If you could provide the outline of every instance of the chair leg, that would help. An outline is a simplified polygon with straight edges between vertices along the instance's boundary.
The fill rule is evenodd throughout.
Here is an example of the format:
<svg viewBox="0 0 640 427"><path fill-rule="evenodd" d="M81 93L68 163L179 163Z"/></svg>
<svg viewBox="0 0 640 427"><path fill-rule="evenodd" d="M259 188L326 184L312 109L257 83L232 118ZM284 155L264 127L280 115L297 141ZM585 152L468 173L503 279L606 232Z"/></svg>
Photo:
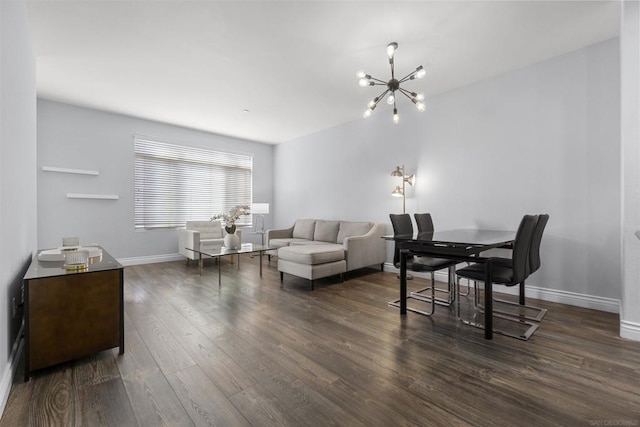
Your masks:
<svg viewBox="0 0 640 427"><path fill-rule="evenodd" d="M449 306L455 301L455 297L456 293L454 289L455 284L453 278L455 277L455 273L454 266L450 266L448 270L448 283L447 290L435 289L433 291L447 293L449 297L445 298L435 297L435 303L439 305L445 306ZM422 292L430 290L430 287L426 287L415 292L410 292L410 297L418 296L424 298L431 298L427 295L422 294ZM434 279L433 281L434 272L431 272L432 278L432 282L431 286L435 286Z"/></svg>
<svg viewBox="0 0 640 427"><path fill-rule="evenodd" d="M426 302L430 303L430 310L429 312L410 307L407 306L407 310L423 315L430 316L434 313L435 309L435 302L436 304L438 299L435 295L435 280L434 273L432 270L431 275L431 286L423 288L417 292L411 292L407 299L414 299L422 302ZM394 307L399 308L400 304L399 303L400 299L388 302L388 305ZM430 290L431 295L426 295L419 293L426 290Z"/></svg>
<svg viewBox="0 0 640 427"><path fill-rule="evenodd" d="M494 307L493 314L494 318L502 319L522 325L525 325L529 326L527 330L521 334L516 334L497 329L494 325L493 332L499 334L526 341L533 335L538 328L540 324L530 322L521 317L513 317L505 314ZM460 307L460 299L459 297L456 306L456 313L458 320L464 324L484 330L484 324L462 318ZM479 296L477 281L474 281L474 307L479 313L483 313L484 309L479 302ZM456 279L459 290L460 277ZM493 301L501 301L495 299Z"/></svg>
<svg viewBox="0 0 640 427"><path fill-rule="evenodd" d="M426 296L422 294L412 292L409 297L421 301L426 302L430 302L430 310L429 312L413 309L412 311L425 315L429 316L433 314L435 310L435 304L437 299L435 296L435 278L433 270L431 273L431 286L425 289L430 289L430 296Z"/></svg>
<svg viewBox="0 0 640 427"><path fill-rule="evenodd" d="M537 312L535 316L523 314L515 314L502 310L501 310L494 305L494 312L503 314L514 317L518 319L526 320L530 320L538 322L542 321L548 310L544 308L524 304L517 303L510 301L502 299L494 298L495 302L511 305L530 310Z"/></svg>
<svg viewBox="0 0 640 427"><path fill-rule="evenodd" d="M515 306L536 312L536 315L529 315L522 313L515 313L503 310L501 310L498 306L494 306L494 313L510 316L522 321L526 321L529 320L537 322L542 321L548 310L543 308L529 305L526 305L524 295L524 281L519 284L519 302L517 303L503 299L497 298L493 298L494 302ZM475 290L474 307L481 312L485 309L480 303L478 290L476 281L474 281Z"/></svg>

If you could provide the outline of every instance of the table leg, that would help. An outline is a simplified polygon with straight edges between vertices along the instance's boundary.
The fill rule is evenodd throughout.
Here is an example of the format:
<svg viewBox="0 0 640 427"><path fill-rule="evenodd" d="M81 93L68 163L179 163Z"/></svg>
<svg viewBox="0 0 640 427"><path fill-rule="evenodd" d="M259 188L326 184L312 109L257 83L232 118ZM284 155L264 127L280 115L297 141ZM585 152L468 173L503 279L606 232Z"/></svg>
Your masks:
<svg viewBox="0 0 640 427"><path fill-rule="evenodd" d="M492 302L493 302L492 295L492 263L491 259L487 259L485 266L485 276L484 297L485 311L484 315L485 333L485 339L493 339L493 325Z"/></svg>
<svg viewBox="0 0 640 427"><path fill-rule="evenodd" d="M260 251L259 254L259 265L260 277L262 277L262 265L263 251Z"/></svg>
<svg viewBox="0 0 640 427"><path fill-rule="evenodd" d="M203 266L203 262L202 253L199 253L199 275L203 274L202 273Z"/></svg>
<svg viewBox="0 0 640 427"><path fill-rule="evenodd" d="M407 251L401 249L400 254L400 314L402 315L407 313L407 255Z"/></svg>
<svg viewBox="0 0 640 427"><path fill-rule="evenodd" d="M237 259L238 259L237 264L237 269L240 270L240 255L238 252Z"/></svg>
<svg viewBox="0 0 640 427"><path fill-rule="evenodd" d="M221 285L221 257L218 257L218 276L219 288Z"/></svg>

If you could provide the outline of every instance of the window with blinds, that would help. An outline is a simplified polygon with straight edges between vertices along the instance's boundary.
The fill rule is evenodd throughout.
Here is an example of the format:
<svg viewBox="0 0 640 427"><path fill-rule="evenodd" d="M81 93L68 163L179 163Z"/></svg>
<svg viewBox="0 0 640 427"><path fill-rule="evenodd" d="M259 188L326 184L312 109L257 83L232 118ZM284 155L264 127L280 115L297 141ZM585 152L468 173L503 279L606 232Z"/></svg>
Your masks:
<svg viewBox="0 0 640 427"><path fill-rule="evenodd" d="M253 157L248 155L220 152L204 149L170 144L134 136L135 165L135 230L177 228L184 227L187 220L209 220L214 214L227 213L234 205L252 205L252 175ZM237 225L251 225L252 214L238 218Z"/></svg>

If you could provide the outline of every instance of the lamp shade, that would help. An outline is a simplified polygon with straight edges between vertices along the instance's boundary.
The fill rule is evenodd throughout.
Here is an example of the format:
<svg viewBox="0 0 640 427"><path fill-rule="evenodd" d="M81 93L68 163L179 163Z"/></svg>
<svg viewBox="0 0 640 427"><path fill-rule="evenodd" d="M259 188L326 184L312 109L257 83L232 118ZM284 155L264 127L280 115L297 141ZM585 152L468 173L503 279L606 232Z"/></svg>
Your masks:
<svg viewBox="0 0 640 427"><path fill-rule="evenodd" d="M254 214L269 214L269 203L253 203L251 209L251 213Z"/></svg>
<svg viewBox="0 0 640 427"><path fill-rule="evenodd" d="M396 187L391 194L392 196L397 197L403 197L403 191L401 187L400 186L396 186Z"/></svg>

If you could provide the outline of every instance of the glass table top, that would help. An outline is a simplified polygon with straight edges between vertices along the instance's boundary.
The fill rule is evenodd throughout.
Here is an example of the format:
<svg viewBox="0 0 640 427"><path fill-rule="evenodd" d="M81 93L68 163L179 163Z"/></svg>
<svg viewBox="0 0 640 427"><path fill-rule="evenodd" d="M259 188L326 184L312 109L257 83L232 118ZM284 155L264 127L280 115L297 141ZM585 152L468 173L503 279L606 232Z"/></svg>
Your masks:
<svg viewBox="0 0 640 427"><path fill-rule="evenodd" d="M502 242L506 243L514 240L516 231L474 229L455 229L449 230L438 231L431 233L415 233L411 235L387 235L382 237L387 240L412 241L426 243L434 243L467 245L491 245Z"/></svg>
<svg viewBox="0 0 640 427"><path fill-rule="evenodd" d="M39 261L37 253L34 257L24 277L26 280L73 274L80 274L107 270L120 269L125 268L105 250L101 247L101 252L99 256L89 257L87 267L79 270L70 270L65 267L65 261ZM42 251L38 249L38 254Z"/></svg>
<svg viewBox="0 0 640 427"><path fill-rule="evenodd" d="M264 252L265 251L278 249L273 247L250 243L242 243L240 249L229 249L220 244L213 244L201 245L200 249L187 248L185 249L193 251L196 253L200 253L207 256L214 257L229 255L248 253Z"/></svg>

